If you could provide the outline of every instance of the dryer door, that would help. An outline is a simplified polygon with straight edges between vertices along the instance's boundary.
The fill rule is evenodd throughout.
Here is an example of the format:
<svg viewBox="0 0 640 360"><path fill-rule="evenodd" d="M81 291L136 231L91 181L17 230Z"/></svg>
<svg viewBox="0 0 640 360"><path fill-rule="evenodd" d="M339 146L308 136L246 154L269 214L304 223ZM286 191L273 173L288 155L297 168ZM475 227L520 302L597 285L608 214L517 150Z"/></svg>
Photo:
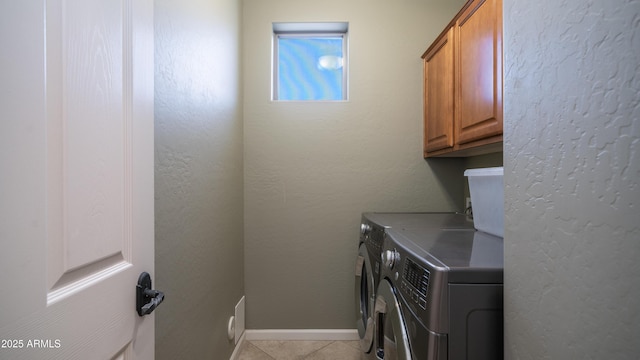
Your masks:
<svg viewBox="0 0 640 360"><path fill-rule="evenodd" d="M394 290L388 280L385 279L380 281L375 304L375 315L377 320L378 328L376 332L376 354L378 359L391 360L411 360L411 353L404 319Z"/></svg>
<svg viewBox="0 0 640 360"><path fill-rule="evenodd" d="M360 244L358 255L356 260L355 283L356 328L357 327L362 349L366 354L372 351L374 339L374 322L373 313L375 297L374 278L371 259L370 258L365 244Z"/></svg>

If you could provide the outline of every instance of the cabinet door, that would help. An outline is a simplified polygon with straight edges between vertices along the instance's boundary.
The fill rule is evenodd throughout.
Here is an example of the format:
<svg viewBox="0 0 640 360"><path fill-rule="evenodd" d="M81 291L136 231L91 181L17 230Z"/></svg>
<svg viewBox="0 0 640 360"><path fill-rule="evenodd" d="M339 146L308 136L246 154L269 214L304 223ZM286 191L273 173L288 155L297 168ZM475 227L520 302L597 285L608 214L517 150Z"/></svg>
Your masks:
<svg viewBox="0 0 640 360"><path fill-rule="evenodd" d="M502 4L502 0L475 0L461 15L456 24L457 47L456 56L457 65L456 80L457 84L456 103L456 144L461 144L502 134L503 127L502 122Z"/></svg>
<svg viewBox="0 0 640 360"><path fill-rule="evenodd" d="M454 63L453 40L453 26L441 37L424 57L424 149L425 155L430 152L452 147L454 144L453 129L454 107Z"/></svg>

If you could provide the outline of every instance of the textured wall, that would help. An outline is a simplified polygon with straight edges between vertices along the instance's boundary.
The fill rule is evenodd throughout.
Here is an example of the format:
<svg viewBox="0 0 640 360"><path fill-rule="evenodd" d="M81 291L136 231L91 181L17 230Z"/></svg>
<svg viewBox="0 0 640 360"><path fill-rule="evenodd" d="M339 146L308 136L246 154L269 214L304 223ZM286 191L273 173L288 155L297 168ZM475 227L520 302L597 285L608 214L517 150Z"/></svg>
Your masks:
<svg viewBox="0 0 640 360"><path fill-rule="evenodd" d="M505 97L505 142L505 359L637 359L640 352L640 145L640 2L636 0L602 0L526 1L504 0Z"/></svg>
<svg viewBox="0 0 640 360"><path fill-rule="evenodd" d="M457 159L436 159L427 163L422 158L422 74L421 55L465 1L432 0L416 1L356 0L347 1L275 0L245 0L243 12L245 90L244 95L245 205L245 285L247 300L247 327L251 329L324 328L354 328L354 272L360 214L364 211L437 211L461 209L463 190L462 162ZM271 45L272 21L348 21L350 42L350 100L346 102L280 103L270 101Z"/></svg>
<svg viewBox="0 0 640 360"><path fill-rule="evenodd" d="M227 322L243 292L243 183L240 55L240 0L155 0L156 60L155 92L156 138L155 181L156 203L156 287L165 291L166 300L156 312L156 359L228 359L233 347L226 334Z"/></svg>

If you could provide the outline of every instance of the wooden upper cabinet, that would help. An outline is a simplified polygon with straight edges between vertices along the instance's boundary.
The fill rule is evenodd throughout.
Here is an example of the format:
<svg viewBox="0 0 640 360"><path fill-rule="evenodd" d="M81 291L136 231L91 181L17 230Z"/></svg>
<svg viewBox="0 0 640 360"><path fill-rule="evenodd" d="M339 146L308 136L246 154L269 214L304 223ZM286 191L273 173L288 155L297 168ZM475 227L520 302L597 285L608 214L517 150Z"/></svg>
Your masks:
<svg viewBox="0 0 640 360"><path fill-rule="evenodd" d="M424 63L424 156L469 156L502 150L502 135L503 131L502 110L502 0L469 0L443 32L423 55Z"/></svg>
<svg viewBox="0 0 640 360"><path fill-rule="evenodd" d="M502 121L502 29L500 25L501 5L498 9L499 0L475 0L461 15L456 23L457 45L456 57L458 62L456 77L458 91L456 95L456 120L457 143L462 144L496 135L501 135L503 130Z"/></svg>
<svg viewBox="0 0 640 360"><path fill-rule="evenodd" d="M452 147L454 143L453 123L454 119L454 70L453 27L450 27L445 36L442 36L424 57L424 114L425 118L424 129L424 135L425 153Z"/></svg>

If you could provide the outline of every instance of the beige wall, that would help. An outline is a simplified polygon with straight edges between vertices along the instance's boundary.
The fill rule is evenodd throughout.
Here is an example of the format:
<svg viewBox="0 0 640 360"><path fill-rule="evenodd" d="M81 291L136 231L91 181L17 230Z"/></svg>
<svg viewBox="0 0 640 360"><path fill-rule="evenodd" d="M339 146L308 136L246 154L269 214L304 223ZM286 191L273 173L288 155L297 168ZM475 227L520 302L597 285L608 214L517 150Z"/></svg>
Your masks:
<svg viewBox="0 0 640 360"><path fill-rule="evenodd" d="M243 59L245 84L244 91L245 225L245 290L247 297L247 327L251 329L334 328L355 328L353 281L360 215L364 211L440 211L461 209L463 202L463 161L456 159L438 159L427 162L422 159L422 68L420 56L463 4L463 0L388 1L384 0L270 0L245 0L243 11L244 48ZM279 103L270 101L271 45L272 22L349 21L350 61L349 102Z"/></svg>
<svg viewBox="0 0 640 360"><path fill-rule="evenodd" d="M636 359L640 353L640 312L640 74L638 63L640 44L640 1L601 0L527 1L504 0L505 95L504 100L505 140L505 359Z"/></svg>
<svg viewBox="0 0 640 360"><path fill-rule="evenodd" d="M227 339L227 322L243 293L243 189L240 42L240 2L236 0L155 0L156 71L155 116L156 157L155 161L156 273L154 285L165 292L166 299L156 312L156 359L228 359L234 347Z"/></svg>

